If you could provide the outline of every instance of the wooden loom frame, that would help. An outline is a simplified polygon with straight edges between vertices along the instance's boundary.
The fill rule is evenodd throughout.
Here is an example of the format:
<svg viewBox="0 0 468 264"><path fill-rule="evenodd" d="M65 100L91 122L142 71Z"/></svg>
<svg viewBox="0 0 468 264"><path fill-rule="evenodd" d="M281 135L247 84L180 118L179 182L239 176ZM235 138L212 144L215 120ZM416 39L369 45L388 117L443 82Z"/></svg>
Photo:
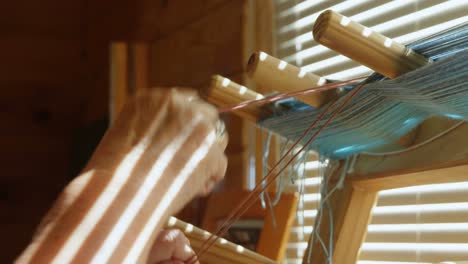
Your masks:
<svg viewBox="0 0 468 264"><path fill-rule="evenodd" d="M448 132L443 136L420 146L404 152L380 156L360 155L357 159L352 173L348 175L343 189L337 191L329 198L330 204L333 209L334 236L332 237L335 250L333 252L333 263L355 263L358 258L361 245L365 238L372 211L377 198L378 191L396 188L428 184L468 181L468 136L468 124L464 123ZM427 139L427 134L436 134L453 126L453 122L442 119L434 119L424 122L410 137L408 145L415 142L421 142ZM324 263L326 257L320 245L315 244L311 256L311 263ZM327 244L329 237L328 215L325 213L319 233L325 244ZM331 188L337 182L343 168L343 161L331 177ZM307 263L306 259L310 249L310 245L305 253L303 263Z"/></svg>
<svg viewBox="0 0 468 264"><path fill-rule="evenodd" d="M432 118L424 122L417 128L399 140L398 144L404 146L419 145L419 147L389 155L377 156L361 155L357 158L354 168L354 172L347 177L344 188L335 192L329 199L333 211L334 235L332 239L335 246L332 258L334 263L347 264L355 263L358 258L360 248L367 233L367 227L371 218L371 212L376 202L378 192L382 190L428 184L445 183L468 181L468 126L466 122L451 130L456 121L439 118ZM363 58L366 63L370 63L369 67L393 64L394 68L385 68L391 76L396 76L409 70L400 68L401 64L391 60L387 63L380 63L389 59L384 54L407 52L401 45L392 46L391 52L376 53L360 50L364 54L373 54ZM325 263L325 254L321 246L316 244L311 255L311 263ZM319 234L326 245L329 240L329 227L323 224L329 222L325 213L322 220L322 227ZM374 43L391 40L376 33L369 40L361 39L369 45L379 49ZM331 189L338 180L344 164L341 160L339 168L331 175ZM264 45L273 39L263 29L257 37ZM422 58L413 53L411 55L414 65L423 65ZM446 130L450 130L442 136L430 141L429 138ZM260 17L260 24L265 25L268 16L264 14ZM273 8L266 8L271 20L274 14ZM307 257L309 252L305 252L303 262L307 264ZM335 41L334 43L343 44L347 41ZM270 80L257 80L260 84ZM264 4L269 5L268 1L260 1ZM363 28L353 27L360 32ZM371 57L378 54L378 59ZM266 52L271 51L267 45ZM428 140L427 144L419 144ZM325 15L331 15L336 19L334 15L329 13ZM261 51L264 47L257 47Z"/></svg>
<svg viewBox="0 0 468 264"><path fill-rule="evenodd" d="M360 155L357 159L352 173L348 176L343 189L336 191L329 199L333 212L334 233L333 240L334 247L333 258L334 263L347 264L355 263L359 255L359 251L367 233L367 227L371 218L371 213L377 199L378 191L419 185L468 181L468 136L468 124L464 123L443 136L429 143L405 152L390 155L376 156ZM318 243L314 243L311 259L311 263L324 263L326 256ZM319 233L325 244L329 242L329 216L325 213ZM340 166L331 177L331 182L337 182L343 168L343 161ZM311 244L305 254L303 263L307 263L308 252Z"/></svg>

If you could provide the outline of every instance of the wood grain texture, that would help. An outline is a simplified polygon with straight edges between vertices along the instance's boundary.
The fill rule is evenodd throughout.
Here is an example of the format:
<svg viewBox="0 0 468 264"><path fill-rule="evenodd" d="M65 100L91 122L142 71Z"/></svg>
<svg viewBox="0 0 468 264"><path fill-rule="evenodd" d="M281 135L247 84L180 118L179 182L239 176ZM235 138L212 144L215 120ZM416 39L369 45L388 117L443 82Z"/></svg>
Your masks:
<svg viewBox="0 0 468 264"><path fill-rule="evenodd" d="M32 231L37 222L65 182L70 178L70 158L72 150L73 137L80 133L76 128L92 124L108 116L109 88L109 43L116 40L133 41L137 40L160 39L168 49L173 38L194 48L174 62L180 73L193 72L189 78L182 79L172 73L172 68L157 71L157 75L170 75L174 84L182 85L201 84L205 79L198 74L209 70L200 70L201 65L212 67L209 73L228 72L238 74L241 68L240 45L241 1L225 0L189 1L185 0L157 1L136 1L116 0L94 1L74 0L65 2L47 0L36 3L22 0L2 4L0 20L0 54L2 58L0 85L2 92L0 99L0 108L4 122L2 126L3 135L0 144L7 146L1 154L6 162L1 177L2 210L15 222L2 223L1 232L22 234L2 241L3 249L0 259L10 262L24 247L29 238L26 231ZM240 150L233 146L236 151L235 157L241 157ZM233 171L232 175L239 179L240 173ZM188 68L186 61L192 61ZM229 59L225 61L224 52ZM204 61L205 53L209 59ZM157 30L152 29L159 23ZM235 65L227 62L236 61Z"/></svg>
<svg viewBox="0 0 468 264"><path fill-rule="evenodd" d="M23 0L17 1L10 1L2 3L2 7L0 11L0 36L18 37L25 36L29 37L34 36L43 38L48 37L64 39L72 39L79 41L81 37L79 33L82 33L85 22L85 1L81 0L71 0L66 2L58 0L45 0L40 2Z"/></svg>
<svg viewBox="0 0 468 264"><path fill-rule="evenodd" d="M201 87L209 82L211 75L218 74L228 76L242 72L242 51L240 46L243 1L230 1L216 11L191 24L163 39L154 42L151 52L152 59L151 80L151 85L156 86L170 86L179 85L197 87Z"/></svg>
<svg viewBox="0 0 468 264"><path fill-rule="evenodd" d="M78 41L74 40L33 37L0 37L0 55L2 59L0 81L0 85L4 86L9 85L26 84L42 86L52 85L57 86L75 82L84 78L84 70L85 60L82 55L82 44Z"/></svg>
<svg viewBox="0 0 468 264"><path fill-rule="evenodd" d="M133 90L134 94L140 90L142 90L150 88L150 83L149 85L150 78L149 74L151 65L150 60L150 44L141 42L135 43L131 49L132 53L132 60L133 68L132 74L134 81Z"/></svg>
<svg viewBox="0 0 468 264"><path fill-rule="evenodd" d="M9 264L24 248L30 239L36 226L69 178L71 150L74 129L80 126L80 108L85 102L83 88L86 84L86 57L84 53L84 0L74 0L66 2L47 0L42 2L26 1L15 1L2 3L0 14L0 56L2 60L0 67L0 88L3 92L0 96L0 117L3 122L0 126L0 156L2 160L2 173L0 173L0 209L1 213L0 232L4 235L0 239L0 245L3 249L0 255L0 260Z"/></svg>
<svg viewBox="0 0 468 264"><path fill-rule="evenodd" d="M232 0L207 0L194 2L185 0L162 0L157 1L147 0L142 0L137 2L137 13L142 14L136 18L136 35L138 39L151 41L164 38L170 37L176 32L182 30L186 27L203 19L211 13L216 13L218 9Z"/></svg>

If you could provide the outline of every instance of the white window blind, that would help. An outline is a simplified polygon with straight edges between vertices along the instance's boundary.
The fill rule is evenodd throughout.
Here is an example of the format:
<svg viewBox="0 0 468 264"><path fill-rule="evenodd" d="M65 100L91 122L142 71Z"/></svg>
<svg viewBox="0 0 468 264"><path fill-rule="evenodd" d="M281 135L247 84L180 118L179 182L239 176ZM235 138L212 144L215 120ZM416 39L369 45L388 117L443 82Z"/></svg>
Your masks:
<svg viewBox="0 0 468 264"><path fill-rule="evenodd" d="M311 33L315 20L322 11L329 9L336 11L376 31L405 44L459 24L468 21L468 1L462 0L443 1L443 0L351 0L346 1L330 0L326 1L314 0L303 1L295 0L277 0L275 21L276 27L277 52L276 56L290 63L294 64L318 75L332 79L346 79L366 75L370 73L369 69L316 43Z"/></svg>
<svg viewBox="0 0 468 264"><path fill-rule="evenodd" d="M371 70L315 42L311 33L315 20L321 12L331 9L340 13L401 43L405 44L468 21L468 1L462 0L350 0L346 1L332 0L321 1L317 0L275 0L275 16L277 57L287 62L301 67L305 70L330 79L343 80L370 74ZM384 191L379 194L378 205L374 210L366 241L362 247L359 264L374 263L428 263L455 260L468 260L468 183L458 183L415 187ZM301 263L307 240L312 230L319 198L318 191L320 182L316 172L311 165L307 175L304 200L302 204L305 217L298 217L292 231L284 263Z"/></svg>

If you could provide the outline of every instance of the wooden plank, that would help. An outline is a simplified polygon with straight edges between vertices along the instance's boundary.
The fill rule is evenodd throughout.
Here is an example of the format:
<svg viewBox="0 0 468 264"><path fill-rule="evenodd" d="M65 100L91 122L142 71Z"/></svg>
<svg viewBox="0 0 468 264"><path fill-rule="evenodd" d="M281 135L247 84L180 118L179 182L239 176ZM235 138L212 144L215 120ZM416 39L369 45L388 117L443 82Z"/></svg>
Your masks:
<svg viewBox="0 0 468 264"><path fill-rule="evenodd" d="M248 151L241 151L243 152L226 153L228 161L228 165L226 173L224 179L224 188L235 189L241 190L245 188L247 181L248 159Z"/></svg>
<svg viewBox="0 0 468 264"><path fill-rule="evenodd" d="M133 88L136 92L140 90L144 90L150 88L150 83L149 85L150 77L149 75L150 71L150 44L141 42L132 44L132 52L133 62L132 69L133 67L134 86Z"/></svg>
<svg viewBox="0 0 468 264"><path fill-rule="evenodd" d="M273 261L259 254L228 241L219 239L213 246L208 249L201 259L202 263L211 263L215 264L220 263L272 263ZM191 243L192 248L197 252L201 249L203 243L210 237L211 233L179 220L173 217L170 217L166 226L166 228L175 228L183 231ZM217 259L209 259L208 255L217 256Z"/></svg>
<svg viewBox="0 0 468 264"><path fill-rule="evenodd" d="M265 217L265 222L258 244L257 250L260 254L271 258L279 263L283 260L289 240L290 234L290 230L295 219L298 199L298 196L294 194L283 194L283 195L279 203L275 206L274 211L276 226L275 226L271 217Z"/></svg>
<svg viewBox="0 0 468 264"><path fill-rule="evenodd" d="M275 32L276 28L275 21L275 6L272 0L256 0L255 3L255 38L257 50L261 50L267 53L272 54L276 54L276 36Z"/></svg>
<svg viewBox="0 0 468 264"><path fill-rule="evenodd" d="M336 228L334 232L336 242L333 254L333 263L353 264L357 262L359 250L367 234L367 228L372 216L371 212L377 200L377 192L370 192L364 189L361 189L355 186L352 186L353 189L350 197L348 206L344 208L346 211L345 215L341 218L340 211L333 213L337 215L334 220ZM339 219L342 221L335 221Z"/></svg>
<svg viewBox="0 0 468 264"><path fill-rule="evenodd" d="M364 155L359 155L354 166L354 172L349 176L356 180L376 179L377 178L388 177L394 175L401 175L416 172L451 167L468 163L468 150L467 146L468 142L468 123L464 123L448 132L443 136L435 139L431 142L409 150L392 154L378 156ZM423 184L427 181L420 181L421 178L413 177L410 180L408 176L408 180L404 183L414 185ZM448 178L446 182L452 182Z"/></svg>
<svg viewBox="0 0 468 264"><path fill-rule="evenodd" d="M406 151L380 156L361 155L356 161L353 174L349 175L344 189L334 194L330 197L331 208L333 209L334 237L335 250L333 254L333 263L356 263L360 246L365 236L371 213L379 190L433 183L468 181L468 149L466 148L468 125L465 123L453 128L443 135L425 144L420 145ZM325 255L319 244L314 240L312 255L313 263L322 263ZM328 216L323 221L319 232L326 245L329 237L327 222ZM332 179L336 179L342 168L333 175Z"/></svg>
<svg viewBox="0 0 468 264"><path fill-rule="evenodd" d="M356 185L369 190L382 190L406 187L429 184L457 182L468 181L468 165L460 165L456 166L437 169L427 170L404 174L391 175L380 177L355 180Z"/></svg>
<svg viewBox="0 0 468 264"><path fill-rule="evenodd" d="M215 12L213 12L194 23L189 25L182 30L176 32L168 37L155 42L151 50L152 61L151 70L151 86L190 86L200 87L200 84L208 83L213 74L220 74L224 76L228 76L241 73L243 68L242 55L242 49L239 41L242 35L241 25L242 21L243 1L231 1Z"/></svg>

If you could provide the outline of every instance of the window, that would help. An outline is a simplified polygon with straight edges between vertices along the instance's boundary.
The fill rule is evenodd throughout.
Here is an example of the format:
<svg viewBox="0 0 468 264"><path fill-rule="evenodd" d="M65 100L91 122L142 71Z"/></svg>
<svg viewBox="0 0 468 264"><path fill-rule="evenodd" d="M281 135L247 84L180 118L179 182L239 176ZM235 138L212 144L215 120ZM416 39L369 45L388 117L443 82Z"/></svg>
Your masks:
<svg viewBox="0 0 468 264"><path fill-rule="evenodd" d="M277 52L276 56L288 62L302 67L306 70L330 79L347 79L368 74L372 71L365 67L316 43L311 33L314 22L320 13L327 9L331 9L344 15L376 31L401 43L408 43L440 31L468 21L467 11L468 5L467 1L415 0L351 0L345 1L333 0L325 1L309 0L305 1L291 0L276 0L276 16L275 20L276 28Z"/></svg>
<svg viewBox="0 0 468 264"><path fill-rule="evenodd" d="M275 0L275 32L277 57L289 63L299 66L308 71L329 79L342 80L368 75L371 70L315 42L311 33L315 20L321 12L330 9L336 11L401 43L405 44L468 21L468 1L418 0L328 0L324 1L314 0ZM395 263L400 260L409 263L424 263L450 260L451 257L468 261L468 183L457 183L414 187L383 191L379 195L378 205L374 210L366 241L363 245L359 263ZM300 213L293 228L284 263L302 263L302 256L313 225L317 207L320 196L318 192L320 182L317 171L318 162L311 160L307 169L304 200L300 204L304 211L304 218Z"/></svg>

